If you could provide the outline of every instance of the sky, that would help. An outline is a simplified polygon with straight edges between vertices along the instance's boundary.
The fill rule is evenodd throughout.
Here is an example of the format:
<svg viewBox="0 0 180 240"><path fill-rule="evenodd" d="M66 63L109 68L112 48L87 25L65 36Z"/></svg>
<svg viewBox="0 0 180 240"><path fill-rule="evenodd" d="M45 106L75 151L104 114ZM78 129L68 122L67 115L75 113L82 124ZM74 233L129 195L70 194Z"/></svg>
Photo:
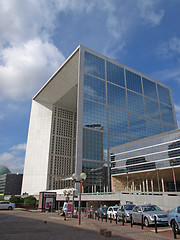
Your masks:
<svg viewBox="0 0 180 240"><path fill-rule="evenodd" d="M0 164L7 166L12 173L22 173L23 169L32 99L38 90L47 82L50 77L61 65L64 61L80 44L98 52L170 86L172 90L178 124L180 124L180 29L180 0L174 0L67 0L0 0L0 115Z"/></svg>

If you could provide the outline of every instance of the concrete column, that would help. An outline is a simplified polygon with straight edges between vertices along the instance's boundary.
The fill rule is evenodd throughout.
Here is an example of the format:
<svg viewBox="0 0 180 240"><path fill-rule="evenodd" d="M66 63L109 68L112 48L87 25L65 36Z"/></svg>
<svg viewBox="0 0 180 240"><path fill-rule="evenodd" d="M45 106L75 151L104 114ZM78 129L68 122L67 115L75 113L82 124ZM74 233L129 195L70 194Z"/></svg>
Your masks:
<svg viewBox="0 0 180 240"><path fill-rule="evenodd" d="M154 192L153 183L153 179L151 179L151 191Z"/></svg>
<svg viewBox="0 0 180 240"><path fill-rule="evenodd" d="M162 176L161 178L162 190L163 193L164 191L164 180Z"/></svg>
<svg viewBox="0 0 180 240"><path fill-rule="evenodd" d="M135 191L135 187L134 180L132 182L132 190Z"/></svg>
<svg viewBox="0 0 180 240"><path fill-rule="evenodd" d="M94 192L93 189L93 184L92 187L92 194Z"/></svg>
<svg viewBox="0 0 180 240"><path fill-rule="evenodd" d="M148 179L146 179L146 190L148 193Z"/></svg>
<svg viewBox="0 0 180 240"><path fill-rule="evenodd" d="M142 191L141 184L140 182L139 187L139 191L141 192Z"/></svg>
<svg viewBox="0 0 180 240"><path fill-rule="evenodd" d="M144 180L142 181L143 187L143 192L145 192L145 184Z"/></svg>

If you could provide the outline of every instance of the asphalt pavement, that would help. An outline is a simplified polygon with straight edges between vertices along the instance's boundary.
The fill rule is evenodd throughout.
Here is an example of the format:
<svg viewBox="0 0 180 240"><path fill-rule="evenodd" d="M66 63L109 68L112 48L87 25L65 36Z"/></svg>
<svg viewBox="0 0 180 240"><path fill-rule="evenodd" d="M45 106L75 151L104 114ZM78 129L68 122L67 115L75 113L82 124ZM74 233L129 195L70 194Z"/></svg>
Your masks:
<svg viewBox="0 0 180 240"><path fill-rule="evenodd" d="M112 239L116 240L117 239L125 240L136 239L141 240L170 239L174 239L172 231L169 227L158 227L158 233L154 233L154 228L147 228L141 229L141 225L134 225L132 228L130 224L126 224L123 226L121 222L116 224L116 222L104 221L87 218L89 217L82 214L81 225L79 225L79 221L77 218L73 218L69 217L65 222L63 217L54 212L53 213L49 213L34 211L28 211L20 209L16 209L12 211L8 211L4 210L0 211L0 240L56 240L77 240L87 240ZM100 235L100 229L105 229L111 232L111 237L107 237L103 235ZM177 235L177 239L180 239L180 235Z"/></svg>

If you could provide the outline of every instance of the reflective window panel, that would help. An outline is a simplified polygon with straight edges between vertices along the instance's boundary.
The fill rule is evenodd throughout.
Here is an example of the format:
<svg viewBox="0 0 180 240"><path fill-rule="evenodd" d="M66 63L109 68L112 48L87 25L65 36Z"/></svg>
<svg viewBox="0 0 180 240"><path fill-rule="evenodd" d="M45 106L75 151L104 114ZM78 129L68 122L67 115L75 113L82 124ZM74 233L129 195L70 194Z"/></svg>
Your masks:
<svg viewBox="0 0 180 240"><path fill-rule="evenodd" d="M148 136L151 136L156 135L162 133L162 128L161 124L154 121L148 120L147 119L148 134Z"/></svg>
<svg viewBox="0 0 180 240"><path fill-rule="evenodd" d="M141 115L145 115L144 106L143 96L129 91L127 91L128 101L128 111L131 112Z"/></svg>
<svg viewBox="0 0 180 240"><path fill-rule="evenodd" d="M136 116L132 114L129 114L130 131L130 137L132 138L136 138L138 139L147 137L146 120L143 118Z"/></svg>
<svg viewBox="0 0 180 240"><path fill-rule="evenodd" d="M107 130L106 117L106 106L101 104L95 103L84 99L84 103L83 120L83 126L90 125L97 125L97 124L101 126L102 130Z"/></svg>
<svg viewBox="0 0 180 240"><path fill-rule="evenodd" d="M167 125L168 124L163 124L163 132L166 132L171 131L175 129L177 129L173 126Z"/></svg>
<svg viewBox="0 0 180 240"><path fill-rule="evenodd" d="M144 94L146 96L154 99L157 100L157 94L156 87L156 83L149 80L145 78L142 78L143 82Z"/></svg>
<svg viewBox="0 0 180 240"><path fill-rule="evenodd" d="M174 125L174 119L173 112L172 108L163 104L160 104L161 113L162 117L162 121L166 123L168 123Z"/></svg>
<svg viewBox="0 0 180 240"><path fill-rule="evenodd" d="M98 126L91 126L91 127L83 129L83 158L85 159L98 160L103 161L107 161L107 134L102 132L102 131L97 130L99 129Z"/></svg>
<svg viewBox="0 0 180 240"><path fill-rule="evenodd" d="M119 66L107 61L107 80L111 82L124 87L125 86L124 75L124 69Z"/></svg>
<svg viewBox="0 0 180 240"><path fill-rule="evenodd" d="M125 89L122 88L109 83L107 85L108 104L109 105L120 108L125 110L127 109L126 102L126 94Z"/></svg>
<svg viewBox="0 0 180 240"><path fill-rule="evenodd" d="M85 73L84 80L84 97L96 101L100 102L105 104L106 102L106 85L105 81L99 79L86 74Z"/></svg>
<svg viewBox="0 0 180 240"><path fill-rule="evenodd" d="M157 83L159 97L159 101L163 103L167 104L171 106L172 104L171 102L169 89L162 86L158 84Z"/></svg>
<svg viewBox="0 0 180 240"><path fill-rule="evenodd" d="M134 91L142 94L142 93L141 77L140 76L130 71L126 70L126 78L127 88Z"/></svg>
<svg viewBox="0 0 180 240"><path fill-rule="evenodd" d="M129 136L128 129L128 121L127 112L120 111L120 110L109 107L108 110L108 120L109 128L109 132L124 135Z"/></svg>
<svg viewBox="0 0 180 240"><path fill-rule="evenodd" d="M103 79L105 79L105 60L88 52L85 52L84 69L84 71L88 73Z"/></svg>
<svg viewBox="0 0 180 240"><path fill-rule="evenodd" d="M160 122L160 117L159 104L158 102L151 100L147 98L145 98L145 104L147 117L155 120L159 120Z"/></svg>
<svg viewBox="0 0 180 240"><path fill-rule="evenodd" d="M88 161L83 161L82 164L82 172L84 172L87 174L87 178L83 184L83 188L85 193L92 192L104 192L104 189L106 189L107 183L107 176L108 174L107 167L105 167L103 163L94 162Z"/></svg>
<svg viewBox="0 0 180 240"><path fill-rule="evenodd" d="M116 135L110 134L109 135L109 148L123 144L127 143L128 141L129 143L129 138L124 137Z"/></svg>

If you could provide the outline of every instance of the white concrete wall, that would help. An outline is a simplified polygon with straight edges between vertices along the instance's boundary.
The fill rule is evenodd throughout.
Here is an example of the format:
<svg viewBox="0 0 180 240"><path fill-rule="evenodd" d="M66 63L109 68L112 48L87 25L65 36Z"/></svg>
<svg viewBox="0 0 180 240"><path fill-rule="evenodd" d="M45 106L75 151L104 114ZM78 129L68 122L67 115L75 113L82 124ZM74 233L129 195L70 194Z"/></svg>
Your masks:
<svg viewBox="0 0 180 240"><path fill-rule="evenodd" d="M30 120L28 137L27 144L25 160L23 180L22 187L22 193L27 192L28 194L32 194L37 193L41 191L46 190L47 182L48 163L49 157L50 134L51 132L52 110L52 106L45 104L41 104L33 100L32 102L32 106Z"/></svg>

